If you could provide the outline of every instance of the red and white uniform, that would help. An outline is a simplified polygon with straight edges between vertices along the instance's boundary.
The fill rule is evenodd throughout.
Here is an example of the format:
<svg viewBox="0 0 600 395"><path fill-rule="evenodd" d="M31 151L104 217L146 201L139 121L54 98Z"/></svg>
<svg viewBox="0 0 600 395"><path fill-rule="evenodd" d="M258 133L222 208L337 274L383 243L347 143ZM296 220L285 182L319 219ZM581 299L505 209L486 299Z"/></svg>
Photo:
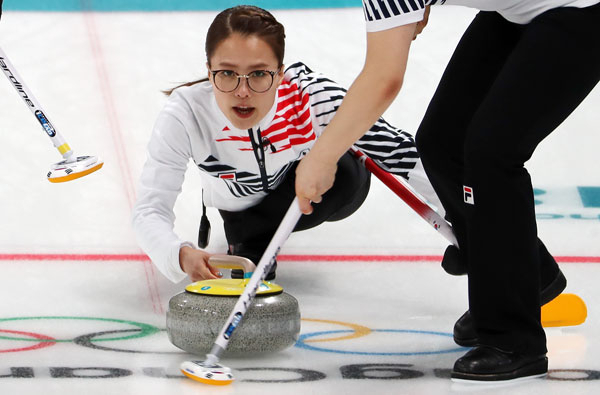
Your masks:
<svg viewBox="0 0 600 395"><path fill-rule="evenodd" d="M229 211L240 211L257 204L284 179L291 166L306 154L333 117L345 94L345 89L323 76L313 72L304 64L296 63L286 69L283 82L278 88L275 103L267 115L251 129L243 130L235 128L218 107L210 82L204 82L176 89L159 115L148 148L148 155L140 180L137 201L133 211L133 226L140 245L165 276L174 281L181 281L185 276L179 265L179 248L186 243L173 232L174 218L173 207L180 192L189 160L192 159L200 171L205 205ZM355 145L386 170L408 179L415 189L431 200L437 200L423 172L412 136L388 124L381 118Z"/></svg>

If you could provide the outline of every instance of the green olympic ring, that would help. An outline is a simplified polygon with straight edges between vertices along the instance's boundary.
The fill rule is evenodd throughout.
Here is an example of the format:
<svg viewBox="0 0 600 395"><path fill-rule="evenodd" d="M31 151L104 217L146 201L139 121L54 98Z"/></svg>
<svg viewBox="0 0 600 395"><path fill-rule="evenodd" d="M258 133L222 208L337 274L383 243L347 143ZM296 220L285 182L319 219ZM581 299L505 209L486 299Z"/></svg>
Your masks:
<svg viewBox="0 0 600 395"><path fill-rule="evenodd" d="M139 338L151 335L161 331L162 330L152 325L133 321L107 318L85 317L41 316L37 317L22 317L0 318L0 323L2 322L24 320L79 320L98 321L122 323L135 326L141 329L138 333L126 336L118 337L96 339L93 341L110 341L127 340ZM71 342L74 340L61 340L57 339L53 340L48 340L33 338L21 338L6 336L0 336L0 339L17 341L54 342Z"/></svg>

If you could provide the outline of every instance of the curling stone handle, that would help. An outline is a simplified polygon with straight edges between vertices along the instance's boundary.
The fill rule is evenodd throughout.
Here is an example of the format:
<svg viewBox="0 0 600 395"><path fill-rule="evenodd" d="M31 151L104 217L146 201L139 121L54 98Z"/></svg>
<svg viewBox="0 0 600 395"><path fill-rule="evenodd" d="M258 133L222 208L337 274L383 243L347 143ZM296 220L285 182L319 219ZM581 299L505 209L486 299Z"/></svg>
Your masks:
<svg viewBox="0 0 600 395"><path fill-rule="evenodd" d="M254 272L256 266L251 260L240 256L221 254L216 254L210 256L208 263L212 267L216 268L231 269L242 269L246 273L250 273Z"/></svg>

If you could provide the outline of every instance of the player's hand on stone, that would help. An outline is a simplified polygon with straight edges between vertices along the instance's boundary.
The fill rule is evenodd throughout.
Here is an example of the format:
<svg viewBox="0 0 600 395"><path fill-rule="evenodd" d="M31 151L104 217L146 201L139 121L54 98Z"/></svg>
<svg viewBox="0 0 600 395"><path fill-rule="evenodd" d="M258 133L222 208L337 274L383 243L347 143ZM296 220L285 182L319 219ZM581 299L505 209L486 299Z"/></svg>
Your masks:
<svg viewBox="0 0 600 395"><path fill-rule="evenodd" d="M193 282L210 279L217 279L222 277L222 274L218 268L214 268L208 265L208 261L211 255L203 250L201 250L192 248L188 246L184 246L180 248L179 255L179 261L181 269L188 275Z"/></svg>
<svg viewBox="0 0 600 395"><path fill-rule="evenodd" d="M337 161L330 161L329 159L313 155L309 152L300 162L296 169L295 191L299 201L300 210L304 214L311 214L313 210L311 203L320 203L322 200L322 195L333 186L337 169Z"/></svg>

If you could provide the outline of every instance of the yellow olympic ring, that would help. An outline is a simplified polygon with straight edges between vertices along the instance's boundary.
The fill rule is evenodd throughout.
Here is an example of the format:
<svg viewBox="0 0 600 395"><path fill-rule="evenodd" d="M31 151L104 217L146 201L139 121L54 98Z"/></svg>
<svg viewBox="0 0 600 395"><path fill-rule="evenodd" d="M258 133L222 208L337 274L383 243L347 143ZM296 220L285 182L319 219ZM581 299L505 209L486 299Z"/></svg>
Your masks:
<svg viewBox="0 0 600 395"><path fill-rule="evenodd" d="M348 335L341 336L332 338L321 339L317 339L305 340L305 342L324 342L337 341L357 338L368 335L372 332L370 328L361 325L337 321L318 319L302 318L302 321L326 323L345 326L350 328L354 330L354 332Z"/></svg>

